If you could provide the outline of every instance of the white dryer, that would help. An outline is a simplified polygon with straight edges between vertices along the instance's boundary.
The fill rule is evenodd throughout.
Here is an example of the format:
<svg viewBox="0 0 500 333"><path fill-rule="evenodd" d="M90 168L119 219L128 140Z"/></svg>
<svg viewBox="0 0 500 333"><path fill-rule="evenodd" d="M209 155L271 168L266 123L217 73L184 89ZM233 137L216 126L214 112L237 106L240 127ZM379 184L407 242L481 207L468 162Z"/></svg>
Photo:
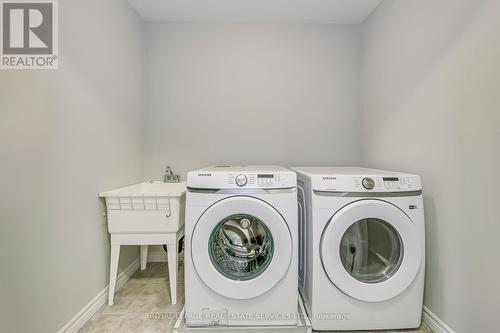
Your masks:
<svg viewBox="0 0 500 333"><path fill-rule="evenodd" d="M186 322L187 326L248 326L293 325L297 323L297 312L298 220L296 177L295 172L281 167L269 166L215 166L188 173L187 182L185 233L186 237L185 276L185 300Z"/></svg>
<svg viewBox="0 0 500 333"><path fill-rule="evenodd" d="M314 330L365 330L411 328L420 326L421 321L425 260L424 211L420 178L415 175L360 168L305 168L292 168L297 172L299 193L298 198L301 209L299 213L299 288Z"/></svg>

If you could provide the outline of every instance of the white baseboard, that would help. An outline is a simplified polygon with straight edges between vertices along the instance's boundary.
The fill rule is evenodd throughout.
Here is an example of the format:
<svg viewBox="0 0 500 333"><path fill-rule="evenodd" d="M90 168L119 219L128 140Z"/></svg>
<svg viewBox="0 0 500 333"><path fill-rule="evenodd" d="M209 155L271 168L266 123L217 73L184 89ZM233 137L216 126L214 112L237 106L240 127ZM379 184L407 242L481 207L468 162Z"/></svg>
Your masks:
<svg viewBox="0 0 500 333"><path fill-rule="evenodd" d="M102 305L106 304L108 297L109 284L97 295L77 314L65 325L57 333L75 333L99 310ZM116 289L117 290L122 287L129 278L139 269L140 265L140 259L138 258L132 262L124 271L120 272L117 278Z"/></svg>
<svg viewBox="0 0 500 333"><path fill-rule="evenodd" d="M424 305L423 310L423 322L435 333L455 333L453 329L452 329L447 325L439 318L426 307Z"/></svg>

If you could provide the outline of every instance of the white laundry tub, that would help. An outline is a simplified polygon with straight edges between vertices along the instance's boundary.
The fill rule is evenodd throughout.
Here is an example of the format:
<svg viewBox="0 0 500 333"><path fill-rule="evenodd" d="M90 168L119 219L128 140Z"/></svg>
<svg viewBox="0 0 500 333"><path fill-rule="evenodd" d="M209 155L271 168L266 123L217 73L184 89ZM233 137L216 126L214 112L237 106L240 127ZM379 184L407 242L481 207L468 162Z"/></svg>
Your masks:
<svg viewBox="0 0 500 333"><path fill-rule="evenodd" d="M141 271L146 268L148 245L166 245L168 258L170 293L172 304L176 304L177 300L176 292L177 288L177 268L178 263L177 252L180 240L184 235L184 214L186 183L145 182L101 193L98 196L105 198L107 209L108 230L111 235L110 278L108 301L109 305L113 305L120 251L121 245L140 245L140 253Z"/></svg>
<svg viewBox="0 0 500 333"><path fill-rule="evenodd" d="M152 182L145 182L101 193L98 196L105 198L107 209L108 231L112 234L145 233L149 234L156 233L169 233L178 231L184 225L184 207L186 187L186 182L174 183Z"/></svg>

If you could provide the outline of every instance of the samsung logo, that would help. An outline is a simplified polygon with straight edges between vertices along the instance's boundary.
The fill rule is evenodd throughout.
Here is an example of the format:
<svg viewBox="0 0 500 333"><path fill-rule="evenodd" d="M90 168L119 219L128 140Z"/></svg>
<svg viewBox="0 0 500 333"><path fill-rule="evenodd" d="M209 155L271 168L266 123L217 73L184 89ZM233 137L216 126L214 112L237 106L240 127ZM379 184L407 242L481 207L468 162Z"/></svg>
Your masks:
<svg viewBox="0 0 500 333"><path fill-rule="evenodd" d="M336 180L336 177L322 177L323 180Z"/></svg>
<svg viewBox="0 0 500 333"><path fill-rule="evenodd" d="M198 176L203 177L208 177L213 176L209 173L199 173Z"/></svg>

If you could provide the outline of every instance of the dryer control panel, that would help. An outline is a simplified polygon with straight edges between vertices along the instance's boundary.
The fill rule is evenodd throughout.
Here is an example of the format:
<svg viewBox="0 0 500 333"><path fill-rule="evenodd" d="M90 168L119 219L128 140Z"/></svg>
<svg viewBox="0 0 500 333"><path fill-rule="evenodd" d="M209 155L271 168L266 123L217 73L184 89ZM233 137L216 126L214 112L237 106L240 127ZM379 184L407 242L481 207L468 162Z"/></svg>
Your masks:
<svg viewBox="0 0 500 333"><path fill-rule="evenodd" d="M373 175L360 175L352 176L339 175L335 176L314 177L313 181L313 189L321 191L348 192L404 192L421 190L420 178L418 176L410 175L393 176Z"/></svg>
<svg viewBox="0 0 500 333"><path fill-rule="evenodd" d="M361 193L380 192L406 192L417 191L422 189L419 175L391 172L380 170L360 168L294 168L299 172L311 178L313 189L319 191L342 192L357 192Z"/></svg>
<svg viewBox="0 0 500 333"><path fill-rule="evenodd" d="M219 166L217 167L211 167L195 171L189 172L187 179L187 186L191 188L208 189L270 189L291 188L296 186L296 173L286 168L270 166L241 166L237 167L233 166Z"/></svg>

